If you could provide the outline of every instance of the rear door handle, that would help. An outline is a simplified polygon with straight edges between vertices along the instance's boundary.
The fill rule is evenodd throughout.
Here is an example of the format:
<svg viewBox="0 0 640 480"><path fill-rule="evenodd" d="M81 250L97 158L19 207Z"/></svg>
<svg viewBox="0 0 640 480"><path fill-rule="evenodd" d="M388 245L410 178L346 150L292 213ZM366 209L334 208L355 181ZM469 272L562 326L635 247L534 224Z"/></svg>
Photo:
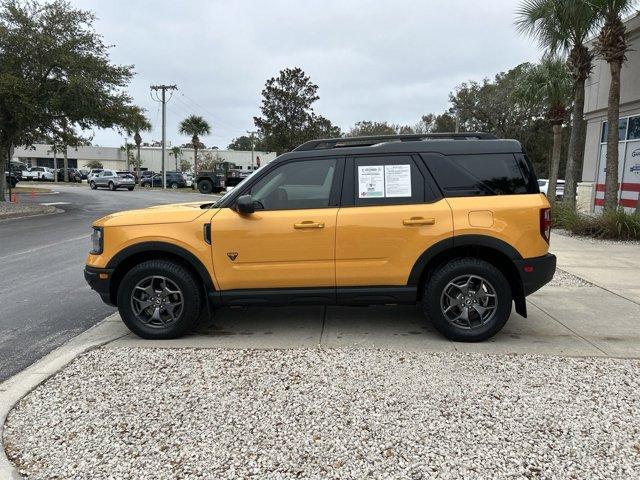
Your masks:
<svg viewBox="0 0 640 480"><path fill-rule="evenodd" d="M300 223L295 223L294 226L295 229L315 229L324 228L324 223L322 222L304 221Z"/></svg>
<svg viewBox="0 0 640 480"><path fill-rule="evenodd" d="M404 219L403 221L403 225L407 226L426 225L431 225L435 224L435 218L412 217L409 219Z"/></svg>

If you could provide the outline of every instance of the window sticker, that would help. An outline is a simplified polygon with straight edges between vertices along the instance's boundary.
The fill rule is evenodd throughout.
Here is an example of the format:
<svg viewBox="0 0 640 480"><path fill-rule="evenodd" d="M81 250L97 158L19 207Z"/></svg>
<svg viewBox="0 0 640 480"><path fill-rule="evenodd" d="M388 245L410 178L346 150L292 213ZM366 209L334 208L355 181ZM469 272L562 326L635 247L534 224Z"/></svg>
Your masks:
<svg viewBox="0 0 640 480"><path fill-rule="evenodd" d="M380 165L376 166L358 166L358 192L359 198L377 198L384 197L384 183L383 166Z"/></svg>
<svg viewBox="0 0 640 480"><path fill-rule="evenodd" d="M384 165L384 171L385 197L411 197L411 170L410 165Z"/></svg>

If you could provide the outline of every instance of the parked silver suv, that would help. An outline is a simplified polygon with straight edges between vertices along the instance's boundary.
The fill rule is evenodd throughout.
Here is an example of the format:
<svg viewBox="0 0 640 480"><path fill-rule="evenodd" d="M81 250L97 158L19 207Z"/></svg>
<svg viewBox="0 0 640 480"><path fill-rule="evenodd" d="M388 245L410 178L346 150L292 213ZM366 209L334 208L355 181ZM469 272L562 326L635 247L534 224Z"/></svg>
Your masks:
<svg viewBox="0 0 640 480"><path fill-rule="evenodd" d="M113 191L119 188L126 188L130 191L134 190L135 186L135 180L133 174L123 173L118 173L112 170L104 170L92 178L89 182L90 187L95 190L100 187L106 187Z"/></svg>

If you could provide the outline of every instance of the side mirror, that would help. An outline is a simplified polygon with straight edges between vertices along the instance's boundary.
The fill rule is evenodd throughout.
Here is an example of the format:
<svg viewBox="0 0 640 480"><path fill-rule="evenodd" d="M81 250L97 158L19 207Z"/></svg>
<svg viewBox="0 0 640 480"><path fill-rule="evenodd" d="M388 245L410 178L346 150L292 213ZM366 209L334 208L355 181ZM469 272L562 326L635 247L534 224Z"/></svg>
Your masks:
<svg viewBox="0 0 640 480"><path fill-rule="evenodd" d="M250 214L255 212L255 209L252 197L251 195L243 195L238 197L236 201L236 209L238 213L243 214Z"/></svg>

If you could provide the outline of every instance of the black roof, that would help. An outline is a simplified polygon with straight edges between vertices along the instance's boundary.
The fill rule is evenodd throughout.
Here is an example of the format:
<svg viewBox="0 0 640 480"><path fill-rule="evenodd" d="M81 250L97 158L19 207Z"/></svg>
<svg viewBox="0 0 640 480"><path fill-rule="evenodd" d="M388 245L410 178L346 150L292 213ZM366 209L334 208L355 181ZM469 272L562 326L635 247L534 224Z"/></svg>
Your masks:
<svg viewBox="0 0 640 480"><path fill-rule="evenodd" d="M511 140L499 139L493 135L480 132L466 132L464 133L446 133L355 137L323 139L309 141L299 146L291 152L279 156L276 160L285 160L290 158L364 154L389 153L438 153L446 155L453 155L499 153L522 153L522 148L518 140Z"/></svg>

